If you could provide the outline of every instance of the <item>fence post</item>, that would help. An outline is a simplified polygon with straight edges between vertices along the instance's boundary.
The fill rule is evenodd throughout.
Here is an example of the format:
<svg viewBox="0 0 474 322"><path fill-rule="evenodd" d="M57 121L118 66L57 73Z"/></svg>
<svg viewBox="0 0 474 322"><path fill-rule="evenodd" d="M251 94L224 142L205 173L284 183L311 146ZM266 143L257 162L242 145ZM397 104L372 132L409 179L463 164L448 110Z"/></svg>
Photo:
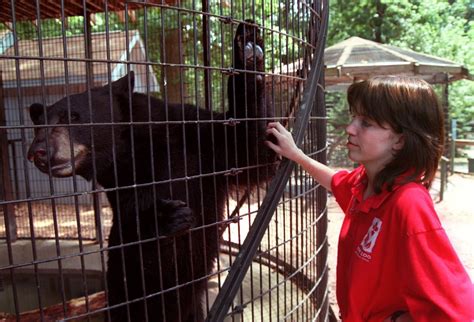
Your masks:
<svg viewBox="0 0 474 322"><path fill-rule="evenodd" d="M439 201L442 201L443 199L444 192L446 188L447 182L447 174L448 168L447 166L449 161L450 161L447 157L443 156L442 156L440 162L441 160L441 165L440 184L440 192Z"/></svg>
<svg viewBox="0 0 474 322"><path fill-rule="evenodd" d="M451 132L450 151L451 151L449 156L450 160L450 173L454 175L454 163L456 152L457 129L457 120L452 118L451 123Z"/></svg>
<svg viewBox="0 0 474 322"><path fill-rule="evenodd" d="M9 163L9 152L7 130L0 128L0 201L9 201L13 200L13 194L12 183L10 178ZM14 204L8 203L3 205L4 221L6 236L11 243L17 239L17 231ZM6 124L5 108L4 104L3 87L2 77L0 73L0 126L5 126Z"/></svg>

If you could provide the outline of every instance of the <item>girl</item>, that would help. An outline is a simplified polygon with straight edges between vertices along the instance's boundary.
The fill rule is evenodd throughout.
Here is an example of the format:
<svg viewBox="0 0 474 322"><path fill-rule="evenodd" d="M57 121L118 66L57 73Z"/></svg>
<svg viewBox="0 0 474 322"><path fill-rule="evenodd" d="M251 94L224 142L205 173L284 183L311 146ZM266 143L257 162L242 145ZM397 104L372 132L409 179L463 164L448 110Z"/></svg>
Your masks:
<svg viewBox="0 0 474 322"><path fill-rule="evenodd" d="M353 171L335 171L305 155L295 144L290 133L279 123L269 123L267 132L276 138L276 143L266 142L275 152L299 164L322 185L333 193L345 216L339 236L337 270L337 298L343 321L398 321L470 321L474 318L473 309L473 285L443 229L436 213L428 190L435 176L444 143L444 125L443 112L435 93L428 83L414 77L391 77L378 77L352 84L348 90L348 99L352 120L346 129L348 137L347 144L349 159L361 165Z"/></svg>

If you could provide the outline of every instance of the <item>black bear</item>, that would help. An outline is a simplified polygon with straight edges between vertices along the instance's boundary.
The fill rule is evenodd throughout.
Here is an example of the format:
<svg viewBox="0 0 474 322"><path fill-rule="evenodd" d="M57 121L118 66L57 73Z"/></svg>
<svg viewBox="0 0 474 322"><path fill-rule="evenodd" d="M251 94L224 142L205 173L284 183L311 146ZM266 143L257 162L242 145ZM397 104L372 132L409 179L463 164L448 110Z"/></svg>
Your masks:
<svg viewBox="0 0 474 322"><path fill-rule="evenodd" d="M34 125L44 125L35 128L35 137L28 152L28 158L42 171L57 177L79 175L89 180L95 177L104 188L113 211L113 221L109 237L107 273L108 300L111 321L203 321L205 316L202 304L208 276L218 255L220 233L225 222L224 217L227 196L238 189L250 190L268 179L273 172L274 155L264 144L266 123L272 115L265 102L264 85L263 41L258 28L250 20L238 26L234 40L233 64L228 81L228 111L224 113L213 112L190 105L166 105L160 100L143 94L133 93L134 77L132 73L108 85L64 98L50 106L34 104L30 107L30 115Z"/></svg>

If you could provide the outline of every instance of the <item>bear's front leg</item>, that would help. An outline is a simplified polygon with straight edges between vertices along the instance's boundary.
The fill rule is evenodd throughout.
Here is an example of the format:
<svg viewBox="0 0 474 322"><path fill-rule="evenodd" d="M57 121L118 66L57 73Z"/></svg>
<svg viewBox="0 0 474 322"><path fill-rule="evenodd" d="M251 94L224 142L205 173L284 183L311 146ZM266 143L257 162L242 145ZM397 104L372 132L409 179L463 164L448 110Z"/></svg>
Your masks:
<svg viewBox="0 0 474 322"><path fill-rule="evenodd" d="M187 206L186 203L180 200L159 200L158 207L159 212L160 212L158 220L158 232L160 236L173 236L180 235L184 233L195 226L195 217L192 209Z"/></svg>

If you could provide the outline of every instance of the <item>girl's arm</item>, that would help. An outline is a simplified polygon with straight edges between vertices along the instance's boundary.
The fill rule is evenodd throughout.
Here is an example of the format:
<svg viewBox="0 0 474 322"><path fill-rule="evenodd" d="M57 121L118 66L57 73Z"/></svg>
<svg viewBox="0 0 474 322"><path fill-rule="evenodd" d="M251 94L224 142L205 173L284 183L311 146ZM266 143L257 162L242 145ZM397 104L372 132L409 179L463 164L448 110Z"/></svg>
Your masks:
<svg viewBox="0 0 474 322"><path fill-rule="evenodd" d="M305 155L303 151L297 147L290 132L288 132L279 122L270 122L267 127L267 134L272 135L276 138L276 144L270 141L266 141L267 146L274 150L277 153L297 163L325 188L329 191L331 191L331 184L332 178L335 173L335 171L327 166Z"/></svg>

